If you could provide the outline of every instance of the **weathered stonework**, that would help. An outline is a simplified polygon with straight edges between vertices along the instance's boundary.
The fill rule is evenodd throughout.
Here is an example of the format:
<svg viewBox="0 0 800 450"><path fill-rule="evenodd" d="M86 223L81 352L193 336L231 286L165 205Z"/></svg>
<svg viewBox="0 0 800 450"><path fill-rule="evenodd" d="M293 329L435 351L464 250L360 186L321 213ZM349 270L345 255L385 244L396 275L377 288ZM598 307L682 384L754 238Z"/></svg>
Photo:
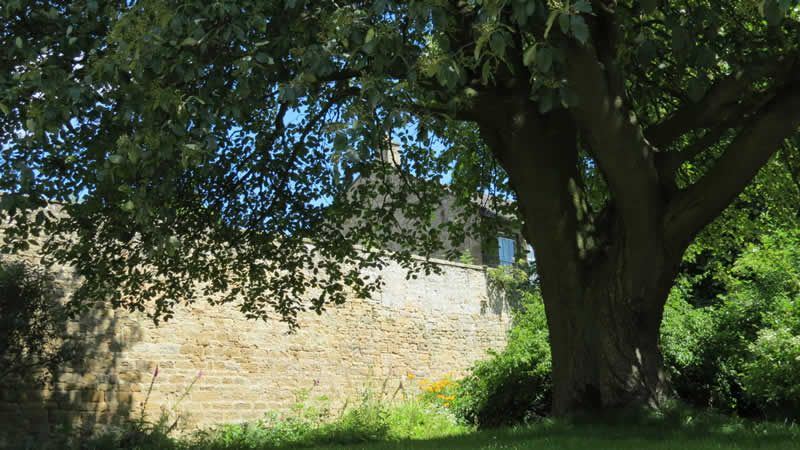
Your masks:
<svg viewBox="0 0 800 450"><path fill-rule="evenodd" d="M202 427L214 424L258 419L268 410L283 410L295 403L298 391L311 389L314 396L328 396L336 406L368 389L383 396L398 397L414 390L409 374L419 378L458 377L488 350L502 348L510 322L503 303L490 297L484 268L441 261L442 274L407 279L404 269L392 264L381 271L386 287L372 299L352 298L342 306L332 306L321 315L305 312L299 319L301 327L292 335L282 322L247 321L234 305L211 306L200 296L193 305L180 307L172 320L157 327L142 314L98 309L78 323L70 324L69 332L88 344L80 366L66 368L44 389L24 389L24 384L0 386L0 447L11 446L30 436L47 434L64 425L86 432L145 414L151 421L164 410L183 417L183 427Z"/></svg>

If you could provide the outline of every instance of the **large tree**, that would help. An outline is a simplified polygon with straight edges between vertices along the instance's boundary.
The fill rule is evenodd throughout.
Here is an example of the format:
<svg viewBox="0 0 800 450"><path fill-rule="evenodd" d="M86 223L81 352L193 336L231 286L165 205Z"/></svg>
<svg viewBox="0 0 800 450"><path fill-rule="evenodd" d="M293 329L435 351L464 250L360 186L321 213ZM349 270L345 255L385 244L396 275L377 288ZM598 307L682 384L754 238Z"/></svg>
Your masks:
<svg viewBox="0 0 800 450"><path fill-rule="evenodd" d="M76 266L85 279L74 304L102 300L168 318L175 303L191 300L198 289L238 303L252 317L278 316L292 321L298 310L342 301L349 289L366 296L379 283L367 271L392 257L413 270L432 267L412 256L441 250L442 239L473 231L451 223L435 228L431 216L445 176L466 207L477 198L514 199L526 238L534 244L551 337L556 414L657 404L669 393L657 340L664 304L685 250L697 234L729 205L800 125L800 26L794 0L576 1L545 0L311 1L186 1L6 0L0 10L0 107L2 212L12 222L5 239L7 248L23 248L31 236L46 235L45 254ZM404 144L401 163L377 164L389 134ZM36 213L38 207L62 201L61 214Z"/></svg>

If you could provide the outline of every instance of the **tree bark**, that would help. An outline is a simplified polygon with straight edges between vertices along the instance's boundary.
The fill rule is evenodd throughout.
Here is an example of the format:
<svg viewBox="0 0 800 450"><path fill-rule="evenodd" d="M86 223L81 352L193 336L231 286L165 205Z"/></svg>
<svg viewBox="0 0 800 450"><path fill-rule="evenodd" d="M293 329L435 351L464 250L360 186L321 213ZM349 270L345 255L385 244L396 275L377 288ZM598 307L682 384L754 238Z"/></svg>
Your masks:
<svg viewBox="0 0 800 450"><path fill-rule="evenodd" d="M667 296L677 270L677 264L653 246L644 246L625 250L613 248L603 257L584 264L581 279L558 276L562 264L558 261L542 261L541 272L542 289L550 332L553 370L553 411L555 415L607 413L612 410L641 407L658 407L669 394L668 381L664 373L662 356L659 347L659 329ZM653 264L643 269L632 263L644 257L651 259ZM642 277L643 272L649 272L649 276Z"/></svg>
<svg viewBox="0 0 800 450"><path fill-rule="evenodd" d="M562 415L607 413L611 410L635 407L654 407L662 403L669 392L659 345L659 330L666 298L677 273L684 246L672 245L665 241L661 218L667 203L650 198L651 203L639 211L634 230L626 230L623 213L610 204L602 214L591 211L583 189L579 171L577 133L569 117L553 116L542 122L524 101L509 100L480 105L486 119L479 123L482 135L506 170L516 194L526 237L536 249L539 274L551 340L554 414Z"/></svg>

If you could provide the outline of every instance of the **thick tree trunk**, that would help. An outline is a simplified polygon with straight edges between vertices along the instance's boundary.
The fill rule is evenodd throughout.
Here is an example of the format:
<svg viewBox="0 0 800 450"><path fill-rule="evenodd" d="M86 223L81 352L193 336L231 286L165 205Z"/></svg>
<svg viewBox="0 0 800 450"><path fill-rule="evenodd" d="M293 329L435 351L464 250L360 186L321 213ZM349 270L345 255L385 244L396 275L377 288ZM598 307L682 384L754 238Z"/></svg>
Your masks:
<svg viewBox="0 0 800 450"><path fill-rule="evenodd" d="M537 263L551 338L554 414L562 415L607 413L611 410L655 406L663 402L669 391L659 347L659 330L666 299L677 272L683 249L688 242L666 242L662 219L664 206L657 191L638 192L642 202L626 209L616 209L611 201L601 214L590 210L579 172L576 131L569 121L557 116L548 122L531 121L519 96L493 111L491 102L482 109L491 118L501 118L510 111L520 111L504 120L482 124L481 132L508 173L517 196L526 236L536 249Z"/></svg>
<svg viewBox="0 0 800 450"><path fill-rule="evenodd" d="M643 407L658 407L669 394L668 382L663 369L663 362L659 346L659 331L665 302L677 265L666 265L663 256L647 252L643 247L638 255L629 255L620 250L606 259L590 263L583 270L585 277L578 279L562 276L565 272L558 262L545 262L541 267L543 293L550 331L553 365L553 411L555 415L608 413L613 410ZM645 258L651 258L653 263L644 270L633 265ZM652 276L640 277L644 271L649 271Z"/></svg>

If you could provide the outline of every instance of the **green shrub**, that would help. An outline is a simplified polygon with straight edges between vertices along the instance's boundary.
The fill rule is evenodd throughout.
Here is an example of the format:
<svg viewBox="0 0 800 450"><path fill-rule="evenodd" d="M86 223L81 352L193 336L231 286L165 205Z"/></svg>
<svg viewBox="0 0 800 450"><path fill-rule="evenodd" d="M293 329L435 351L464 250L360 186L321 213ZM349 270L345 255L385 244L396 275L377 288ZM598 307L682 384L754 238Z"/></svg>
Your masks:
<svg viewBox="0 0 800 450"><path fill-rule="evenodd" d="M761 405L767 415L775 417L800 417L800 336L788 328L766 329L760 331L757 340L748 347L752 356L745 364L743 369L742 384L746 394Z"/></svg>
<svg viewBox="0 0 800 450"><path fill-rule="evenodd" d="M759 243L746 247L725 276L725 294L715 301L690 302L696 304L713 304L703 308L694 308L689 304L687 280L679 280L668 302L662 327L662 348L673 383L681 398L697 407L711 407L745 416L762 416L769 411L791 413L789 406L796 398L786 387L786 368L797 341L791 340L792 332L796 336L800 330L800 230L790 230L762 236Z"/></svg>
<svg viewBox="0 0 800 450"><path fill-rule="evenodd" d="M513 311L513 325L510 331L506 348L502 351L492 353L488 359L476 363L460 384L453 403L455 413L468 423L483 427L492 427L524 421L544 415L549 411L551 400L551 365L547 326L542 300L528 273L519 267L502 267L490 270L489 275L493 289L505 291L518 305Z"/></svg>
<svg viewBox="0 0 800 450"><path fill-rule="evenodd" d="M420 439L433 439L464 434L472 429L460 423L450 408L437 404L425 401L410 400L394 405L388 409L387 420L389 424L389 430L388 439L393 440Z"/></svg>

